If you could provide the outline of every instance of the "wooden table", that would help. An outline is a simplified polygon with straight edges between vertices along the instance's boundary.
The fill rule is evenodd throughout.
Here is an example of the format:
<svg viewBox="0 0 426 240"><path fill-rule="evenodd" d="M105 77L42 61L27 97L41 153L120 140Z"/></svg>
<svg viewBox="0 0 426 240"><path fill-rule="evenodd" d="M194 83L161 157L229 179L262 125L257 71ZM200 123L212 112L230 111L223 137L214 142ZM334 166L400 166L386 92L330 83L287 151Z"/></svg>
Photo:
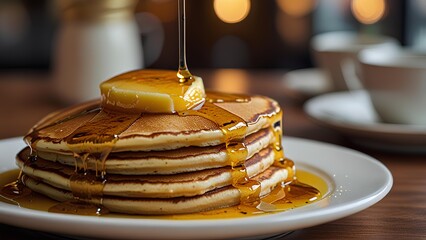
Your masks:
<svg viewBox="0 0 426 240"><path fill-rule="evenodd" d="M219 90L225 90L237 92L247 92L267 95L278 100L285 110L284 119L284 135L317 140L351 148L364 152L376 158L386 165L392 173L394 178L394 184L392 190L382 201L359 213L336 221L313 227L296 231L282 238L285 239L426 239L426 155L410 155L394 154L361 148L353 144L347 139L335 132L316 125L304 113L300 102L295 101L283 93L282 84L283 71L260 70L256 71L208 70L199 70L194 72L204 78L206 86ZM50 88L49 73L16 73L0 73L0 139L23 135L36 121L48 113L61 107L56 101ZM61 239L60 237L0 224L1 239Z"/></svg>

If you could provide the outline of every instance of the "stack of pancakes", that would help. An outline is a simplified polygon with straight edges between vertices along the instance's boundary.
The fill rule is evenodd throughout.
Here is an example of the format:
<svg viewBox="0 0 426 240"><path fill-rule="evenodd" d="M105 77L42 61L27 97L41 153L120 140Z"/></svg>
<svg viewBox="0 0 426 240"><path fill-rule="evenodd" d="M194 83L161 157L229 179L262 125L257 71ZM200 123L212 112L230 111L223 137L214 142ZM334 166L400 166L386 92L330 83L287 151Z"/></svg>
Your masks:
<svg viewBox="0 0 426 240"><path fill-rule="evenodd" d="M113 212L132 214L172 214L198 212L236 205L241 202L241 192L233 183L233 170L230 163L225 134L215 122L201 116L192 115L184 116L177 114L143 114L122 119L105 112L98 101L92 101L51 114L37 124L26 138L29 147L22 150L17 156L17 163L23 171L22 182L32 190L62 202L78 199L82 201L102 205ZM244 164L248 177L261 185L260 197L269 193L273 188L287 179L290 170L274 164L278 155L276 149L277 136L273 127L280 127L280 118L271 118L281 113L279 105L271 99L260 96L253 96L248 102L223 102L214 104L244 120L247 125L245 137L241 140L247 150L247 156ZM74 139L88 136L85 140L75 144ZM123 126L119 132L114 133L113 126ZM102 134L106 129L110 131L109 135ZM113 136L107 141L102 139Z"/></svg>

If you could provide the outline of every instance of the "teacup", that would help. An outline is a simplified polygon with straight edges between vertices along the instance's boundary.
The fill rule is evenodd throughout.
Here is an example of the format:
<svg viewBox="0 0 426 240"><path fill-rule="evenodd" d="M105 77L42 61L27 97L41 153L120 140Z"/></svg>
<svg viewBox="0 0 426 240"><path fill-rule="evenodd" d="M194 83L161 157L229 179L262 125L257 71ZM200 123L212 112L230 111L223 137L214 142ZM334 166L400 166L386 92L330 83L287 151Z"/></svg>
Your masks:
<svg viewBox="0 0 426 240"><path fill-rule="evenodd" d="M404 49L389 51L381 49L371 49L360 52L359 57L361 80L364 87L368 92L375 109L384 122L402 124L426 125L426 53L420 53Z"/></svg>
<svg viewBox="0 0 426 240"><path fill-rule="evenodd" d="M350 32L341 31L337 32L330 32L317 35L312 38L311 45L314 59L320 68L323 68L330 75L334 91L340 91L360 89L361 85L358 80L356 73L359 71L355 70L357 66L356 62L358 53L363 49L376 48L394 49L399 48L400 44L396 39L390 37L379 35L373 35L359 34L355 32Z"/></svg>

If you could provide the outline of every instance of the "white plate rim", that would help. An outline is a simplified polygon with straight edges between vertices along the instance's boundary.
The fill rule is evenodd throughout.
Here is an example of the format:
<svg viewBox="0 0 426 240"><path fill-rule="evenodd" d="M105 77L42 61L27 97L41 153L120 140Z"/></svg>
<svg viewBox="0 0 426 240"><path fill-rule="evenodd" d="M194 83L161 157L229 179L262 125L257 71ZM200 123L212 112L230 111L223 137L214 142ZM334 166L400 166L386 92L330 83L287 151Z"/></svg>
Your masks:
<svg viewBox="0 0 426 240"><path fill-rule="evenodd" d="M325 143L289 137L285 137L283 141L287 156L294 159L300 168L306 168L325 173L328 182L332 190L328 196L322 200L308 206L281 213L240 219L202 220L187 220L183 221L173 220L129 219L103 218L56 214L21 208L0 202L0 222L26 228L68 235L103 238L138 239L144 238L155 239L197 239L226 238L267 236L321 224L354 214L374 204L383 198L391 189L393 181L390 171L379 161L365 154L349 149ZM0 161L0 171L4 171L14 168L13 160L15 153L25 145L20 138L0 140L0 151L4 157ZM355 172L353 168L359 166L362 170L375 171L371 176L364 176L360 182L349 180L360 174ZM351 191L357 187L361 187L363 192ZM354 167L343 167L349 164ZM323 160L317 156L324 156ZM336 159L329 159L334 155ZM375 186L370 186L372 181ZM351 190L346 192L341 189Z"/></svg>
<svg viewBox="0 0 426 240"><path fill-rule="evenodd" d="M364 90L359 90L355 91L349 91L328 93L318 96L312 98L305 102L304 106L304 110L308 115L310 117L326 125L342 129L354 130L364 132L373 133L377 133L393 135L410 136L426 136L426 126L418 125L410 125L387 123L380 122L362 123L357 123L353 121L347 121L346 119L336 118L332 116L326 117L321 114L317 111L317 106L323 102L328 101L332 99L346 98L352 95L366 94Z"/></svg>

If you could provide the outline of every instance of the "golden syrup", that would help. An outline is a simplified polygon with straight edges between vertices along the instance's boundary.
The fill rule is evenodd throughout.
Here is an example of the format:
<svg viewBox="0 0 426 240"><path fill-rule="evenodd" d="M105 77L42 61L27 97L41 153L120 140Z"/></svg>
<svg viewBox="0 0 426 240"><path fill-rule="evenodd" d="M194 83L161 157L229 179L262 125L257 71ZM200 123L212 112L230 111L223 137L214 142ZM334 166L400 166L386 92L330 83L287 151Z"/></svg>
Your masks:
<svg viewBox="0 0 426 240"><path fill-rule="evenodd" d="M31 189L28 188L23 185L19 179L19 176L17 176L14 181L11 182L4 185L0 191L0 194L5 197L9 198L7 199L12 199L18 196L20 197L24 197L31 194L32 193Z"/></svg>
<svg viewBox="0 0 426 240"><path fill-rule="evenodd" d="M21 183L16 181L16 180L20 174L20 170L16 169L0 173L0 186L9 186L17 183L19 188L26 192L26 194L21 194L14 192L11 193L7 187L3 187L0 191L0 201L10 204L16 205L25 208L43 211L47 211L52 206L59 203L49 198L32 191Z"/></svg>
<svg viewBox="0 0 426 240"><path fill-rule="evenodd" d="M275 163L279 163L284 161L285 157L284 158L284 153L282 147L282 133L283 135L282 126L282 110L278 110L280 111L274 115L269 117L270 128L271 128L274 134L274 138L273 147L275 155Z"/></svg>
<svg viewBox="0 0 426 240"><path fill-rule="evenodd" d="M100 216L104 215L109 214L109 210L101 205L92 204L76 200L73 201L69 201L58 203L55 204L48 208L49 213L50 212L57 213L72 214L76 215L95 216ZM41 197L41 194L40 196L37 197Z"/></svg>
<svg viewBox="0 0 426 240"><path fill-rule="evenodd" d="M178 79L179 77L179 82L181 83L185 83L192 79L193 76L192 75L187 68L179 68L177 74Z"/></svg>
<svg viewBox="0 0 426 240"><path fill-rule="evenodd" d="M106 180L94 175L95 174L90 174L82 172L83 173L76 172L69 178L71 191L74 197L78 199L91 199L99 197L102 197L103 193L103 189L106 182Z"/></svg>
<svg viewBox="0 0 426 240"><path fill-rule="evenodd" d="M84 215L97 215L104 214L109 212L106 208L102 207L102 198L104 186L107 180L106 173L106 167L105 162L109 154L118 140L118 136L139 118L140 114L126 114L102 110L83 125L78 128L64 140L73 153L77 162L81 161L82 169L76 164L76 172L69 178L71 191L76 201L67 202L58 204L59 205L54 207L49 211L68 213L80 213ZM95 174L87 169L87 158L94 158L96 167ZM86 199L97 200L98 204L94 205L77 201L80 199Z"/></svg>
<svg viewBox="0 0 426 240"><path fill-rule="evenodd" d="M79 117L84 116L88 116L90 117L100 111L100 108L98 107L93 108L90 103L86 105L83 105L74 109L69 115L57 114L52 114L40 121L37 125L33 127L30 131L24 138L24 140L31 149L32 156L36 156L36 145L40 138L40 133L44 130L50 127L55 126L59 126L67 122Z"/></svg>
<svg viewBox="0 0 426 240"><path fill-rule="evenodd" d="M80 215L84 215L97 216L107 214L109 211L101 206L97 206L92 204L83 203L79 201L66 202L62 203L58 202L33 191L28 188L21 183L14 181L20 173L20 170L10 170L0 174L0 186L6 186L2 188L0 192L0 201L10 204L19 206L19 207L37 210L49 212L66 213ZM16 192L10 193L8 187L15 184L21 191L26 193L24 194L21 193L17 194ZM12 182L8 184L7 182Z"/></svg>
<svg viewBox="0 0 426 240"><path fill-rule="evenodd" d="M206 96L206 102L201 110L193 111L185 111L180 115L196 115L204 117L218 124L224 135L228 157L228 163L232 168L232 185L237 188L240 192L241 197L240 201L245 205L256 205L260 203L260 194L261 190L259 182L249 179L245 166L245 161L247 157L247 149L244 144L244 140L247 130L247 123L240 117L221 108L213 103L228 102L233 102L240 103L249 102L250 98L246 96L235 94L227 94L215 92L208 92ZM274 140L273 144L275 162L274 165L288 169L288 177L285 181L291 181L294 177L294 163L290 160L285 160L281 142L282 130L281 126L282 112L280 109L279 111L266 116L274 133Z"/></svg>
<svg viewBox="0 0 426 240"><path fill-rule="evenodd" d="M77 129L71 134L64 139L70 149L81 163L84 169L87 170L87 158L95 158L96 165L100 165L99 171L96 171L96 175L100 175L104 177L106 169L105 168L105 161L118 139L118 136L136 121L141 116L138 114L126 114L102 110L97 114L93 118Z"/></svg>
<svg viewBox="0 0 426 240"><path fill-rule="evenodd" d="M77 117L91 113L92 111L96 111L98 109L88 108L83 106L78 108L74 109L70 115L65 116L60 114L56 115L53 114L49 115L43 119L35 126L34 126L24 138L24 140L30 149L30 157L26 160L19 173L15 181L7 186L5 186L0 190L3 192L9 192L10 196L8 197L13 198L20 197L31 194L28 190L28 187L26 191L20 191L20 189L23 189L23 184L21 178L25 167L32 162L37 160L36 144L40 139L40 132L49 127L63 124L64 123Z"/></svg>
<svg viewBox="0 0 426 240"><path fill-rule="evenodd" d="M25 138L25 139L31 150L30 157L24 164L20 172L32 161L36 161L37 154L35 150L36 143L40 139L39 135L42 130L49 127L61 125L74 118L89 115L90 120L79 126L73 133L62 139L73 153L75 160L75 173L69 178L71 191L76 200L81 199L97 199L100 206L102 202L103 187L106 181L106 173L105 162L107 157L112 150L118 138L119 134L128 128L141 115L135 114L128 114L106 111L99 108L94 108L90 109L84 109L80 112L75 113L53 122L52 124L42 124L33 129ZM87 215L97 215L108 211L97 206L90 206L87 203L87 209L85 209L75 202L63 203L52 209L57 212L62 209L64 213L77 212ZM22 194L17 191L22 184L19 177L15 184L7 186L3 191L7 191L7 189L18 197ZM96 172L92 172L88 171L87 160L89 157L95 160Z"/></svg>
<svg viewBox="0 0 426 240"><path fill-rule="evenodd" d="M192 79L193 78L187 66L186 57L186 25L185 20L186 22L185 0L179 0L178 3L178 21L179 43L179 65L177 75L178 78L180 83L184 83Z"/></svg>
<svg viewBox="0 0 426 240"><path fill-rule="evenodd" d="M228 94L217 92L208 92L206 96L206 102L202 109L195 112L192 110L190 114L202 116L218 124L224 135L228 159L228 163L231 167L232 181L232 185L238 189L240 193L240 202L245 205L254 206L258 204L260 200L261 187L259 182L254 180L249 179L245 165L248 154L247 148L244 143L245 136L247 133L247 123L240 117L223 109L213 103L232 102L245 103L250 101L250 97L237 94ZM210 111L203 112L203 108L206 108Z"/></svg>
<svg viewBox="0 0 426 240"><path fill-rule="evenodd" d="M245 161L247 158L248 153L247 148L244 143L244 140L247 133L247 123L240 117L214 104L216 100L207 94L206 97L207 101L200 110L189 110L178 113L182 116L193 115L204 117L216 123L222 131L227 152L228 160L228 165L230 165L232 170L232 185L240 191L240 201L244 204L252 205L259 203L260 183L257 181L249 179L245 165Z"/></svg>
<svg viewBox="0 0 426 240"><path fill-rule="evenodd" d="M251 99L251 97L246 95L239 94L225 93L212 91L208 91L208 93L206 97L206 102L214 103L233 102L242 103L246 103L250 101Z"/></svg>
<svg viewBox="0 0 426 240"><path fill-rule="evenodd" d="M279 111L275 112L267 117L269 124L270 128L274 134L274 140L272 144L272 147L274 151L274 166L280 167L282 168L286 168L288 172L288 176L285 182L289 182L295 180L295 166L293 161L285 157L284 151L282 147L282 137L283 133L282 126L282 116L283 114L280 108Z"/></svg>
<svg viewBox="0 0 426 240"><path fill-rule="evenodd" d="M36 192L32 192L28 195L17 197L12 199L0 192L0 201L9 204L17 205L21 207L35 210L56 212L63 213L68 213L80 215L88 215L112 218L152 219L183 220L214 219L239 218L281 212L304 206L319 200L323 199L328 191L328 185L326 181L319 176L307 171L298 170L297 175L298 180L282 187L276 187L269 195L261 200L265 202L272 202L275 207L272 211L263 211L253 206L245 205L241 205L202 212L189 214L151 216L143 215L132 215L112 213L105 214L104 209L100 209L99 206L89 204L89 211L81 211L81 209L87 209L86 204L76 203L72 203L71 207L64 209L60 209L61 204L67 204L70 202L60 203ZM19 170L13 170L0 173L0 186L4 186L11 182L15 181L19 173ZM80 211L69 210L76 206L81 207ZM59 212L54 210L59 208ZM87 214L89 212L92 214Z"/></svg>

